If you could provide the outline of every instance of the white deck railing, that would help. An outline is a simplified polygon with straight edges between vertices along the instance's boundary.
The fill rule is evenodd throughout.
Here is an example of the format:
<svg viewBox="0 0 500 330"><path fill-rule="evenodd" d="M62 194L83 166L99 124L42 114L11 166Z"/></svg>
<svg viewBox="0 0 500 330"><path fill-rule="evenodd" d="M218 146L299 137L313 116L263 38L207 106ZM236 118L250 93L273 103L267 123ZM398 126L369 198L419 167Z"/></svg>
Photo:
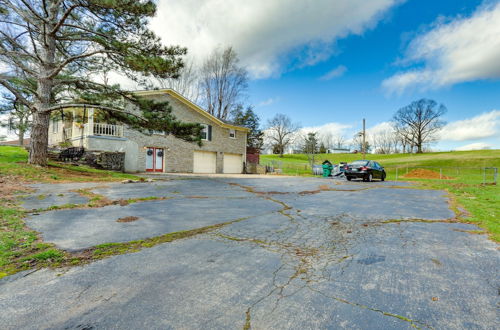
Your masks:
<svg viewBox="0 0 500 330"><path fill-rule="evenodd" d="M123 137L123 125L101 124L103 123L94 123L92 129L90 126L89 128L89 123L85 124L85 129L86 135L110 136L117 137Z"/></svg>

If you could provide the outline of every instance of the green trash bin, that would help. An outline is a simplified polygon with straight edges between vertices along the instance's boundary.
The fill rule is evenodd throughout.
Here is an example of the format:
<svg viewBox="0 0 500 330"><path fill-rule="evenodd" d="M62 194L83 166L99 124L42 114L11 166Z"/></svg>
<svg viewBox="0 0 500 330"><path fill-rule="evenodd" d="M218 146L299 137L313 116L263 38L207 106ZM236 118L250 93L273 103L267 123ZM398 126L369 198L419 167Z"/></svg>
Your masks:
<svg viewBox="0 0 500 330"><path fill-rule="evenodd" d="M327 177L331 176L332 171L333 169L333 165L327 160L322 163L323 173L323 177Z"/></svg>

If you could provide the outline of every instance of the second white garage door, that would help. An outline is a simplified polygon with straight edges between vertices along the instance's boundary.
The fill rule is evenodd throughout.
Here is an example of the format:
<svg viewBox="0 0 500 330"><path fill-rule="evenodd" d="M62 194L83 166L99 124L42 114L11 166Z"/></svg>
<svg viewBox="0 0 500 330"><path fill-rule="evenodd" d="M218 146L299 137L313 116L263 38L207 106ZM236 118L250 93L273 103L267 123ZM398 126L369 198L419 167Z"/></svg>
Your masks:
<svg viewBox="0 0 500 330"><path fill-rule="evenodd" d="M216 153L212 152L194 151L193 173L216 173Z"/></svg>
<svg viewBox="0 0 500 330"><path fill-rule="evenodd" d="M243 170L243 164L242 155L240 154L232 154L224 153L223 164L223 173L234 173L241 174Z"/></svg>

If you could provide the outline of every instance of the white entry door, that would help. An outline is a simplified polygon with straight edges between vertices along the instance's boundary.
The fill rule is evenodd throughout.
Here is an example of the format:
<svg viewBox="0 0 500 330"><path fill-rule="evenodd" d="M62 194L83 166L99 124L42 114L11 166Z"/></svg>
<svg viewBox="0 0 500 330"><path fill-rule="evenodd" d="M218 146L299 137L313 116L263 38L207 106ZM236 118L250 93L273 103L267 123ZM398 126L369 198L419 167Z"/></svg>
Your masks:
<svg viewBox="0 0 500 330"><path fill-rule="evenodd" d="M234 154L224 153L223 164L223 173L226 173L241 174L243 170L243 161L242 154Z"/></svg>
<svg viewBox="0 0 500 330"><path fill-rule="evenodd" d="M193 160L193 173L216 173L216 152L194 151Z"/></svg>

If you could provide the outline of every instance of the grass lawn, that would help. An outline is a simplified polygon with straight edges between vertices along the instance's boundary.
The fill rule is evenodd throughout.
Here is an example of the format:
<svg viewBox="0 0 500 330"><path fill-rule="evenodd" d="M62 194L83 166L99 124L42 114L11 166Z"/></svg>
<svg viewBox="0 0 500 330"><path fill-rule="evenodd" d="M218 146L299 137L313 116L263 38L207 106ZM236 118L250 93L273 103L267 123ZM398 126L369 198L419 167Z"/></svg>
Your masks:
<svg viewBox="0 0 500 330"><path fill-rule="evenodd" d="M13 195L18 192L22 192L24 188L20 183L51 182L55 183L66 182L99 181L114 181L126 179L139 179L129 174L94 169L86 166L75 166L52 162L46 167L31 166L26 163L28 155L24 148L5 146L0 146L0 278L19 271L38 267L51 266L83 262L90 257L76 257L56 248L51 244L43 243L39 237L38 233L26 227L23 220L26 212L17 206Z"/></svg>
<svg viewBox="0 0 500 330"><path fill-rule="evenodd" d="M441 152L421 154L400 154L382 155L368 154L366 158L377 161L385 167L388 175L387 180L394 180L396 176L396 168L398 168L398 180L419 182L422 188L439 189L448 191L457 205L468 211L470 216L460 220L476 224L487 231L493 241L500 242L500 196L498 185L482 185L483 174L480 168L485 167L495 167L500 168L500 150L482 150L478 151L448 152ZM303 154L294 154L286 155L282 158L277 155L261 155L261 164L273 163L283 169L283 174L311 176L311 170L308 164L307 156ZM446 180L432 179L417 179L405 177L406 172L419 167L435 167L433 171L439 173L439 168L442 168L443 174L451 178ZM362 158L361 154L321 154L316 156L316 164L320 164L326 159L337 164L342 161L351 162ZM493 182L493 170L487 170L487 182Z"/></svg>
<svg viewBox="0 0 500 330"><path fill-rule="evenodd" d="M38 167L27 164L28 152L22 147L0 146L0 176L15 176L25 182L52 182L56 183L65 182L102 181L114 181L126 179L137 179L137 177L129 174L111 171L100 170L85 166L77 166L54 162L49 162L49 167Z"/></svg>

